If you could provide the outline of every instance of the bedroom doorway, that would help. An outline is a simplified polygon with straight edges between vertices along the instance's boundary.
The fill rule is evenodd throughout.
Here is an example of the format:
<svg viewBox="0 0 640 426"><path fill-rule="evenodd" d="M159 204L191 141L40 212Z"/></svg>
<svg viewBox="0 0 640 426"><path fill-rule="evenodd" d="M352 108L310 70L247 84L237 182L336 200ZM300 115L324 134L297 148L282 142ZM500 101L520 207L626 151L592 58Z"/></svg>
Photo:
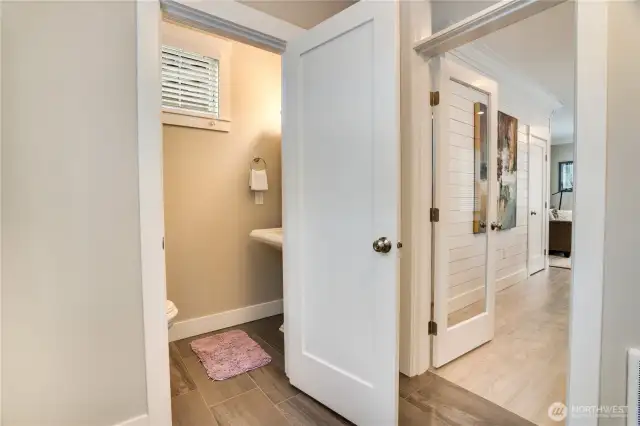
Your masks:
<svg viewBox="0 0 640 426"><path fill-rule="evenodd" d="M529 153L528 208L529 212L528 223L528 274L532 275L546 268L547 242L547 232L548 220L547 207L548 181L547 176L548 172L547 165L548 156L547 151L547 141L533 135L531 135L529 142Z"/></svg>

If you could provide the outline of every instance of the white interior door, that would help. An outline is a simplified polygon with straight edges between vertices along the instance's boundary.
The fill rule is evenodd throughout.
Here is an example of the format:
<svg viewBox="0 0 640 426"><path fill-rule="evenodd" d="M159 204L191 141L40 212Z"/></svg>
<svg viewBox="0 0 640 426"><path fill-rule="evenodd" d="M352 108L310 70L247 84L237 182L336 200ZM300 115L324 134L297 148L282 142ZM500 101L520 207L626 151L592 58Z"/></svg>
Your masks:
<svg viewBox="0 0 640 426"><path fill-rule="evenodd" d="M434 207L439 209L439 221L434 222L434 305L433 316L438 328L433 340L433 365L439 367L492 339L494 334L495 294L494 242L497 211L497 117L498 95L497 84L492 80L455 62L450 58L442 56L430 61L435 86L439 94L439 104L433 107L434 119Z"/></svg>
<svg viewBox="0 0 640 426"><path fill-rule="evenodd" d="M399 260L396 246L399 233L399 88L397 4L393 2L365 2L353 5L290 42L283 57L284 83L283 129L284 247L286 370L292 384L358 425L396 425L398 364L397 359L398 288ZM372 245L379 239L380 243L376 253Z"/></svg>
<svg viewBox="0 0 640 426"><path fill-rule="evenodd" d="M538 138L532 135L530 138L529 149L529 176L528 180L529 184L528 200L529 206L528 231L528 264L529 274L535 273L545 268L546 243L545 226L545 221L549 221L545 206L547 182L546 179L546 141Z"/></svg>

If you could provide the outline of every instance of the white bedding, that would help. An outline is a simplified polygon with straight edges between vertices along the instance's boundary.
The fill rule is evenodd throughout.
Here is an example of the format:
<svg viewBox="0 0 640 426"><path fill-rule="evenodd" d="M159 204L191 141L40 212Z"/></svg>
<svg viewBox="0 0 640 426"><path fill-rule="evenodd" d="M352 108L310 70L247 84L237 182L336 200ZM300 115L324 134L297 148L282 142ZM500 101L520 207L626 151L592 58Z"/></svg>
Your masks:
<svg viewBox="0 0 640 426"><path fill-rule="evenodd" d="M549 210L549 220L556 221L567 221L572 222L572 210L560 210L553 209ZM556 213L554 216L554 212Z"/></svg>

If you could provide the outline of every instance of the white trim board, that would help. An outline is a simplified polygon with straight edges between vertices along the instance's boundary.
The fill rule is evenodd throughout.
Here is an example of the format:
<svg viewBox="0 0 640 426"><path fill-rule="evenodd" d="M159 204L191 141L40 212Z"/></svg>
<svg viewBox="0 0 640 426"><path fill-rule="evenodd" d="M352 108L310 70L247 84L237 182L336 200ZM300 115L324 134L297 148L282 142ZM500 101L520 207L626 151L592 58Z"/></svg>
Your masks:
<svg viewBox="0 0 640 426"><path fill-rule="evenodd" d="M306 30L257 10L234 1L216 1L206 2L195 0L161 0L163 9L172 20L190 25L205 31L221 33L230 38L245 42L258 47L278 53L284 52L287 41L300 34Z"/></svg>
<svg viewBox="0 0 640 426"><path fill-rule="evenodd" d="M242 324L283 313L283 300L279 299L273 301L267 302L196 318L176 322L169 331L169 341L174 341Z"/></svg>
<svg viewBox="0 0 640 426"><path fill-rule="evenodd" d="M2 326L1 322L2 314L1 304L2 298L2 284L1 280L2 272L2 255L1 251L2 243L1 245L2 237L1 233L2 225L2 208L1 203L2 197L0 192L0 425L2 422L2 394L1 390L2 378L1 368L2 362ZM1 154L2 140L1 142L2 128L2 114L0 110L0 165L2 164ZM2 32L2 11L3 3L0 1L0 35ZM1 70L2 66L1 61L2 56L0 47L0 83L1 81ZM0 105L2 104L1 87L2 85L0 84ZM2 176L1 169L1 165L0 168L0 176ZM2 185L0 180L0 190ZM3 44L0 41L0 46Z"/></svg>
<svg viewBox="0 0 640 426"><path fill-rule="evenodd" d="M144 415L137 416L129 419L121 423L119 423L113 426L150 426L149 417L147 414L142 414Z"/></svg>
<svg viewBox="0 0 640 426"><path fill-rule="evenodd" d="M160 34L161 8L159 0L137 0L136 9L138 129L139 180L143 313L144 323L146 382L147 386L148 424L155 426L171 426L171 405L169 379L168 335L166 313L166 289L164 253L161 248L164 231L162 180L162 150L160 80ZM233 23L248 41L256 31L274 38L287 41L305 30L234 1L182 1L193 8Z"/></svg>
<svg viewBox="0 0 640 426"><path fill-rule="evenodd" d="M149 424L156 426L172 426L171 414L168 347L167 343L165 258L163 248L164 226L164 212L162 174L162 133L160 117L161 108L160 73L160 27L161 19L160 6L158 1L136 0L136 11L137 110L140 230L143 309L147 402Z"/></svg>
<svg viewBox="0 0 640 426"><path fill-rule="evenodd" d="M431 31L431 9L428 2L400 2L400 33L401 81L400 85L402 178L401 239L404 252L400 262L401 273L400 296L399 366L400 372L410 377L424 373L430 366L431 356L431 336L427 333L431 310L422 308L431 304L431 223L424 220L432 203L431 148L431 120L423 120L432 114L428 96L424 96L431 88L429 63L414 53L412 45L420 35Z"/></svg>
<svg viewBox="0 0 640 426"><path fill-rule="evenodd" d="M457 48L510 25L525 19L564 2L566 0L503 0L475 14L417 42L413 48L425 58L430 58Z"/></svg>
<svg viewBox="0 0 640 426"><path fill-rule="evenodd" d="M601 346L603 307L605 218L606 198L607 122L608 14L608 2L593 2L585 0L579 0L575 3L576 23L576 86L575 134L574 204L572 254L573 261L569 329L569 371L567 383L567 407L586 406L598 407L600 403ZM567 426L598 426L598 416L581 417L568 415Z"/></svg>

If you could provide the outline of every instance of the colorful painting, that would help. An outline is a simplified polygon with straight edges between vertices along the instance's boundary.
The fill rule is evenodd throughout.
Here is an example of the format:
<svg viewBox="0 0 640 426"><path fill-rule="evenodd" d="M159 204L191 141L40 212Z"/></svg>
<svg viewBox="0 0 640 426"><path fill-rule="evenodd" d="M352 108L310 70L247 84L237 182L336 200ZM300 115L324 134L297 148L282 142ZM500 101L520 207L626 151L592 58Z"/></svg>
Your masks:
<svg viewBox="0 0 640 426"><path fill-rule="evenodd" d="M498 146L497 171L499 195L498 198L498 213L497 218L502 230L510 229L516 226L517 202L517 139L518 119L498 111Z"/></svg>
<svg viewBox="0 0 640 426"><path fill-rule="evenodd" d="M487 213L488 183L488 144L487 123L488 119L487 115L487 106L477 101L474 105L474 201L473 224L473 234L486 233Z"/></svg>

